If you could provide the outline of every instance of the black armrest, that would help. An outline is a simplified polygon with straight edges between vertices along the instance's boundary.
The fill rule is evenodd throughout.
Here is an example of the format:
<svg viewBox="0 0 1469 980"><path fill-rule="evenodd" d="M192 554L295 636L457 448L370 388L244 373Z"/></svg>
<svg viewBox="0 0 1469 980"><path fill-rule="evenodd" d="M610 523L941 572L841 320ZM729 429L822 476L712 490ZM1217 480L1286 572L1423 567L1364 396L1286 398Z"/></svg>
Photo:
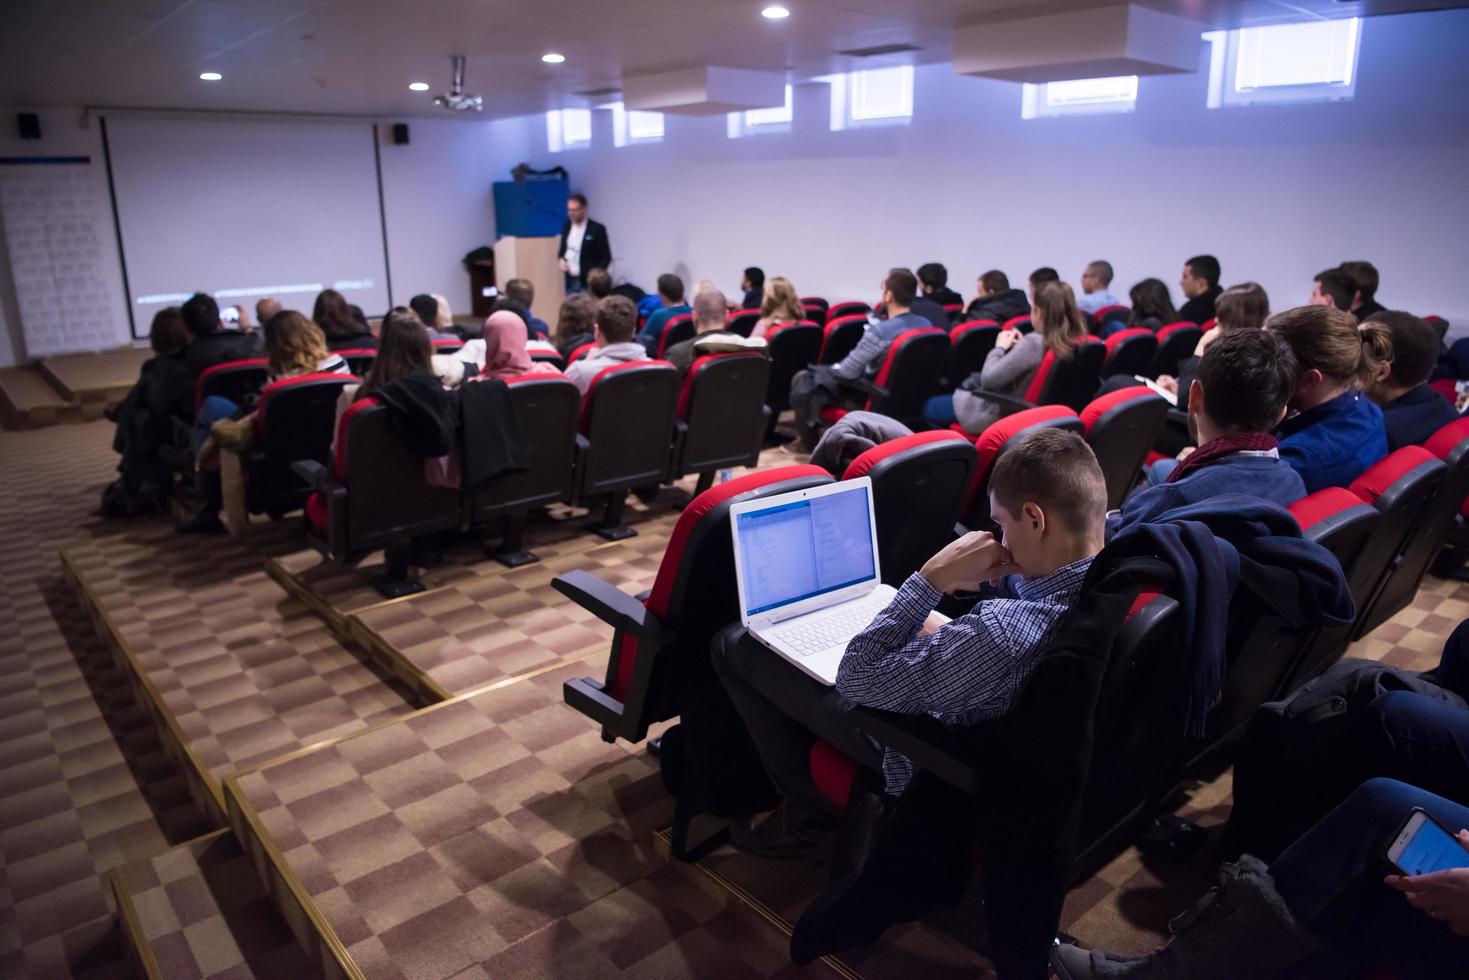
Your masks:
<svg viewBox="0 0 1469 980"><path fill-rule="evenodd" d="M1006 416L1039 406L1024 399L1006 395L983 389L971 392L977 396L982 397L999 405L1001 409L1001 417Z"/></svg>
<svg viewBox="0 0 1469 980"><path fill-rule="evenodd" d="M292 470L313 488L325 494L329 494L337 485L331 476L327 467L319 461L307 459L308 460L298 460L292 463Z"/></svg>
<svg viewBox="0 0 1469 980"><path fill-rule="evenodd" d="M864 376L853 380L839 379L840 384L844 387L855 389L870 397L885 398L889 395L889 390L877 384Z"/></svg>
<svg viewBox="0 0 1469 980"><path fill-rule="evenodd" d="M883 745L904 755L918 768L928 771L963 792L975 794L981 776L969 760L972 753L969 743L953 728L928 715L911 715L859 707L852 709L851 715L861 731Z"/></svg>
<svg viewBox="0 0 1469 980"><path fill-rule="evenodd" d="M553 588L616 629L634 634L640 639L651 639L657 636L657 623L641 602L586 571L573 571L552 580Z"/></svg>
<svg viewBox="0 0 1469 980"><path fill-rule="evenodd" d="M566 704L604 726L604 741L613 741L624 715L625 705L606 694L603 686L590 677L568 679L563 685L563 699Z"/></svg>
<svg viewBox="0 0 1469 980"><path fill-rule="evenodd" d="M1175 407L1169 407L1166 412L1166 421L1168 425L1181 427L1186 431L1188 426L1188 415L1186 411Z"/></svg>

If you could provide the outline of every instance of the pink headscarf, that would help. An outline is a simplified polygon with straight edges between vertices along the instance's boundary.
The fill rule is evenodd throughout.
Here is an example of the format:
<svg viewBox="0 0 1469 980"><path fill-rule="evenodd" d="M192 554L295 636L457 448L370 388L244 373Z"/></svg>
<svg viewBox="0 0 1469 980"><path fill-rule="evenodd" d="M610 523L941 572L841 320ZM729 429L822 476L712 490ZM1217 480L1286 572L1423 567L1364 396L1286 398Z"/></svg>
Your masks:
<svg viewBox="0 0 1469 980"><path fill-rule="evenodd" d="M533 362L526 348L527 336L527 324L514 313L507 310L502 310L491 314L485 323L484 338L486 346L486 359L480 374L481 378L501 379L538 372L542 367Z"/></svg>

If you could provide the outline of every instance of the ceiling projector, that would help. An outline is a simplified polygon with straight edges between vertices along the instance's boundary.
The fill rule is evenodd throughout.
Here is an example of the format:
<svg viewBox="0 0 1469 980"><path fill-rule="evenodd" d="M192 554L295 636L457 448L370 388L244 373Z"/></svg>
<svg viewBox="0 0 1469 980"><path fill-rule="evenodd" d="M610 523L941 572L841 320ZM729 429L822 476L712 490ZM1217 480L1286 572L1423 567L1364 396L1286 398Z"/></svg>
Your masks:
<svg viewBox="0 0 1469 980"><path fill-rule="evenodd" d="M435 96L433 100L435 105L454 111L482 111L482 96L464 92L464 80L466 61L465 56L452 56L452 82L449 92Z"/></svg>

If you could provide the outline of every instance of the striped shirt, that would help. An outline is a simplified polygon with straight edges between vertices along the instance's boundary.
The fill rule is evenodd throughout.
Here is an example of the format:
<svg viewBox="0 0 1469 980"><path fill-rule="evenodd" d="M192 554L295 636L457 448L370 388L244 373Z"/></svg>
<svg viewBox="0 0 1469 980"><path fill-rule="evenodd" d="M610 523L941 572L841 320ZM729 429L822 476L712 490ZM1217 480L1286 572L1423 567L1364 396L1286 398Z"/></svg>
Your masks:
<svg viewBox="0 0 1469 980"><path fill-rule="evenodd" d="M1092 559L1088 557L1033 579L1013 579L1015 596L981 600L973 609L925 637L918 632L942 596L917 572L909 577L886 608L849 643L837 672L836 689L846 700L867 707L912 714L928 714L948 724L969 725L1004 714L1041 655L1062 615L1075 603ZM900 795L911 780L915 769L909 759L890 749L884 753L883 768L887 792Z"/></svg>

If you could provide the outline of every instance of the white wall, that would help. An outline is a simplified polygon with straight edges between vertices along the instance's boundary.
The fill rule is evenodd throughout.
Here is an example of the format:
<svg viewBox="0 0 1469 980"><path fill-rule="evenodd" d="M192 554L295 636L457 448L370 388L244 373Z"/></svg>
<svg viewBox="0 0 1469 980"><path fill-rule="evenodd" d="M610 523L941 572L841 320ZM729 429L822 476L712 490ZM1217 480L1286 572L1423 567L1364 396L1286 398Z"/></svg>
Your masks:
<svg viewBox="0 0 1469 980"><path fill-rule="evenodd" d="M1461 57L1469 10L1371 18L1365 22L1354 102L1206 110L1207 62L1203 45L1199 74L1142 79L1135 113L1022 121L1019 84L955 76L947 65L918 69L912 125L830 133L826 85L797 85L793 132L727 140L724 118L667 118L665 143L612 148L610 112L595 112L593 148L549 154L540 117L520 121L536 166L564 164L610 232L617 274L649 288L660 271L683 271L688 281L707 276L732 293L746 264L791 277L801 292L870 300L889 265L943 261L955 288L971 296L979 273L998 266L1018 284L1036 266L1053 265L1075 286L1086 261L1106 257L1116 266L1118 293L1145 276L1157 276L1176 289L1183 258L1204 251L1220 257L1225 285L1253 278L1266 287L1277 310L1306 302L1314 274L1347 258L1368 258L1379 266L1386 305L1448 316L1459 330L1469 326L1469 294L1462 285L1469 211L1469 63Z"/></svg>

